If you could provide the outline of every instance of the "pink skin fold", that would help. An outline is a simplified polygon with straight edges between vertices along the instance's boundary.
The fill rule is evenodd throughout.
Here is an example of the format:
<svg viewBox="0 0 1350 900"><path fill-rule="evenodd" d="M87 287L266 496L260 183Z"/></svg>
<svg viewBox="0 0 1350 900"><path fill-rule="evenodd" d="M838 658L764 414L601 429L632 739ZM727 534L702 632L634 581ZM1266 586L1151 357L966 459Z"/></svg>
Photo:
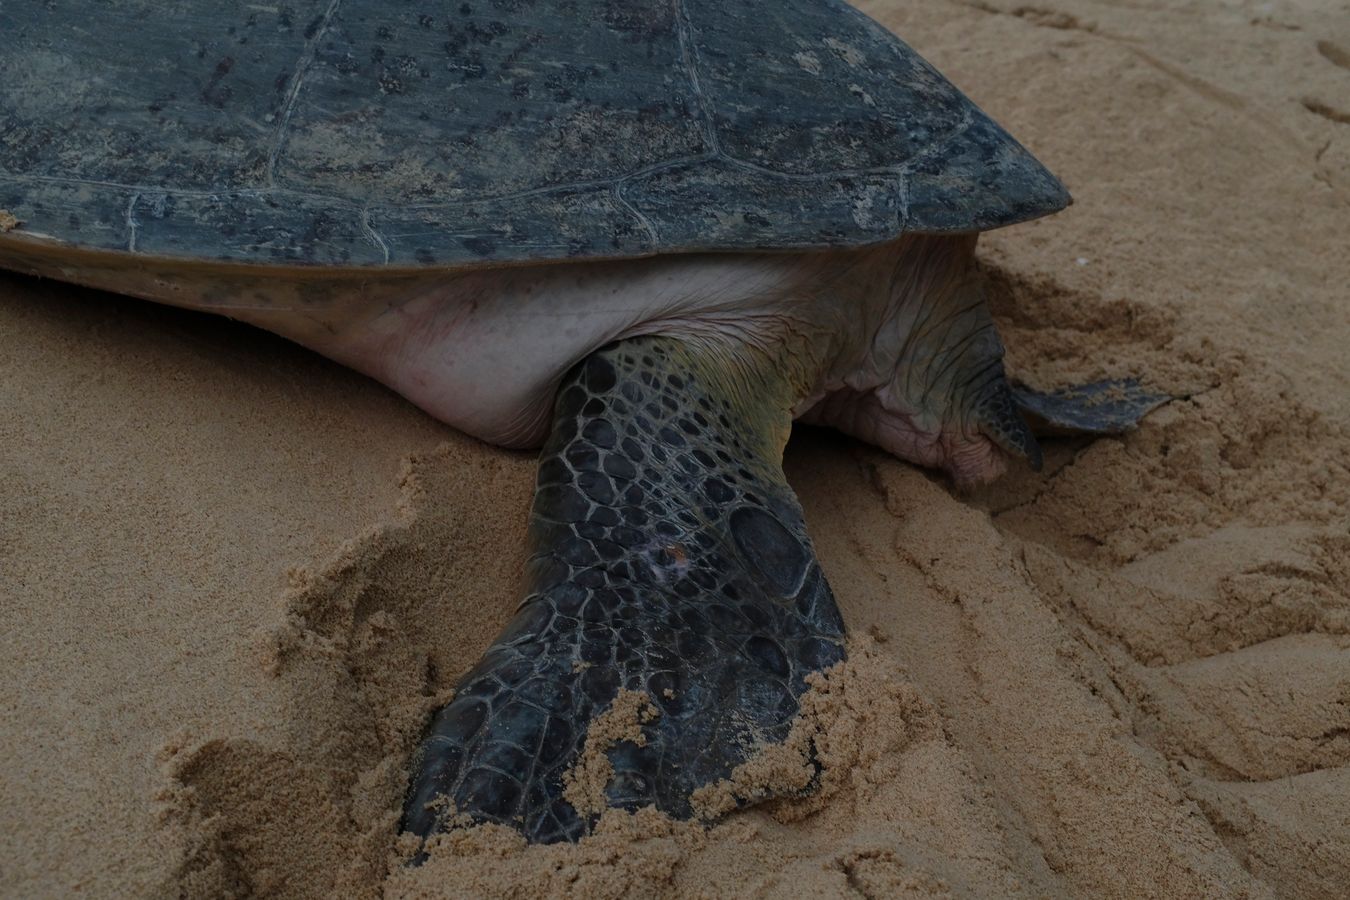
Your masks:
<svg viewBox="0 0 1350 900"><path fill-rule="evenodd" d="M1002 379L1002 349L972 267L974 236L915 237L863 249L793 254L701 255L468 273L410 299L316 348L378 378L437 417L499 446L532 447L542 443L556 384L571 366L611 341L643 335L723 340L731 350L746 346L781 360L803 395L793 412L801 421L833 427L917 464L946 469L962 487L987 481L1004 472L1007 455L983 428L977 380Z"/></svg>
<svg viewBox="0 0 1350 900"><path fill-rule="evenodd" d="M1022 426L990 413L1003 382L1002 352L974 267L975 234L945 236L909 235L884 244L826 251L658 256L653 258L448 271L276 270L149 261L129 265L115 255L4 247L5 266L174 305L222 314L265 328L377 379L442 421L493 444L524 449L543 444L558 383L572 366L612 341L648 334L723 342L729 353L758 353L783 371L801 398L791 411L800 421L832 427L917 464L944 469L963 487L1001 475L1009 456L1023 455L1008 431Z"/></svg>

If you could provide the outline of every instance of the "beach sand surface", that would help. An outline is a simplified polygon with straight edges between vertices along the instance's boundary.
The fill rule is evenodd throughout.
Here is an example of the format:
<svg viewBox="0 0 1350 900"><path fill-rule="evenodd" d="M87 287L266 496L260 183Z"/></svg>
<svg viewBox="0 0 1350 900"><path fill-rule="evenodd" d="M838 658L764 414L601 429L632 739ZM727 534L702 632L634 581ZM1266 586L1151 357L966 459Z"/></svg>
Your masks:
<svg viewBox="0 0 1350 900"><path fill-rule="evenodd" d="M853 637L850 661L817 686L796 739L824 765L815 794L732 813L710 827L612 811L579 846L526 847L511 831L480 828L439 839L422 868L401 866L397 824L408 756L426 716L512 615L534 472L531 455L492 449L440 425L379 385L272 336L232 322L46 282L0 276L0 895L11 897L865 896L870 897L1342 897L1350 879L1350 4L1328 1L874 0L863 7L918 49L1065 180L1077 203L1063 214L988 235L980 244L1013 374L1038 388L1133 374L1176 398L1122 439L1048 441L1046 466L961 497L943 479L827 432L798 428L785 463ZM786 754L760 773L768 784L801 778L801 758Z"/></svg>

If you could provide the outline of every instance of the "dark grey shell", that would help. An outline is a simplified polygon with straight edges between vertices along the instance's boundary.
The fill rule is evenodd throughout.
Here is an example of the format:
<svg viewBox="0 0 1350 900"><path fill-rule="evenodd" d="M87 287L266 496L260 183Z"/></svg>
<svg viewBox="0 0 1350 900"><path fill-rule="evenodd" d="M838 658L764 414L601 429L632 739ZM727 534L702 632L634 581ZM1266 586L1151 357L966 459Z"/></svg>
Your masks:
<svg viewBox="0 0 1350 900"><path fill-rule="evenodd" d="M912 50L868 17L837 0L290 0L273 8L208 0L42 1L0 4L0 204L24 223L13 235L179 260L339 266L454 266L713 250L809 248L879 242L909 231L948 232L990 229L1059 210L1069 199L1060 182Z"/></svg>

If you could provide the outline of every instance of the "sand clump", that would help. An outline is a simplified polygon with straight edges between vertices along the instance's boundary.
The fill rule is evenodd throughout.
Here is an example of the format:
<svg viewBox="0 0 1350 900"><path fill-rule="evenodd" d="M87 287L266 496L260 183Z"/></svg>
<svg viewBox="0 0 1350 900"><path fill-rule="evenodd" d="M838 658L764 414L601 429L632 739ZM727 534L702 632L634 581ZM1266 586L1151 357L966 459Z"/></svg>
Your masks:
<svg viewBox="0 0 1350 900"><path fill-rule="evenodd" d="M961 787L950 782L965 775L933 708L924 702L893 661L877 651L875 641L863 635L852 643L849 659L814 679L790 738L738 767L731 779L703 790L695 803L711 825L675 821L649 808L632 814L610 809L600 818L594 833L573 846L528 846L517 832L495 826L451 832L427 843L428 860L417 868L394 867L385 895L396 897L482 896L487 897L622 896L728 896L745 891L747 882L764 890L791 888L802 893L832 893L855 881L873 885L878 896L908 886L929 886L947 893L946 881L922 863L918 847L905 852L846 837L780 847L786 873L757 871L774 851L761 846L764 834L790 835L794 823L824 815L838 823L844 810L882 814L895 795L888 786L901 777L911 783L900 791L937 791L948 800L961 798ZM604 736L587 742L586 756L619 740L635 740L651 700L639 692L625 692L599 721ZM721 819L729 809L771 795L779 798L737 817ZM405 859L418 849L414 841L403 841L397 859ZM578 766L590 776L609 761L583 762ZM729 866L735 877L724 889L717 885ZM1005 877L993 870L982 874L998 883ZM949 814L967 812L959 802ZM577 797L589 806L597 797Z"/></svg>
<svg viewBox="0 0 1350 900"><path fill-rule="evenodd" d="M660 712L646 692L623 689L619 691L609 706L594 718L587 729L585 743L579 759L564 776L564 797L582 816L598 816L607 809L605 790L615 771L607 753L619 742L630 742L638 746L646 746L646 736L641 729L643 725L654 720Z"/></svg>
<svg viewBox="0 0 1350 900"><path fill-rule="evenodd" d="M0 895L364 897L529 896L1339 897L1350 880L1350 318L1346 245L1350 206L1350 32L1332 4L1272 2L1117 4L1080 0L915 3L873 0L865 8L901 34L1064 178L1077 203L1059 216L985 236L979 249L1012 374L1040 389L1131 375L1174 398L1124 438L1046 441L1045 467L960 496L939 478L833 435L798 428L785 464L851 633L849 661L817 681L791 739L699 796L708 823L609 810L579 845L528 847L508 828L472 828L434 838L421 868L397 830L408 764L424 722L514 612L534 460L460 437L373 383L273 337L221 320L28 279L0 278L0 597ZM580 780L593 803L605 777L599 744Z"/></svg>
<svg viewBox="0 0 1350 900"><path fill-rule="evenodd" d="M724 780L701 788L690 797L695 813L710 822L737 808L765 800L775 801L765 807L779 822L793 821L819 810L845 788L851 779L873 770L884 755L900 751L921 732L932 737L938 727L932 710L878 651L875 638L865 634L850 641L848 658L826 671L808 676L809 691L801 699L801 711L784 743L764 747Z"/></svg>

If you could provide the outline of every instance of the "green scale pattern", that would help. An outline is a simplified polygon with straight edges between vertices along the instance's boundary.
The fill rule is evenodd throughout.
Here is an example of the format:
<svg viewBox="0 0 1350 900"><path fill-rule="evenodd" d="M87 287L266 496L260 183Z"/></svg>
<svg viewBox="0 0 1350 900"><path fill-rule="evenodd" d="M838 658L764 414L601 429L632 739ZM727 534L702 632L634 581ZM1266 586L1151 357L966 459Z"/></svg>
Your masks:
<svg viewBox="0 0 1350 900"><path fill-rule="evenodd" d="M417 756L403 826L424 837L444 828L451 814L518 827L532 841L576 840L594 824L564 799L564 775L580 756L590 722L608 707L621 689L647 692L659 715L642 727L646 745L623 741L608 751L615 772L606 789L609 805L631 809L651 805L677 817L691 816L690 792L728 776L761 746L785 740L810 675L844 659L844 625L808 539L801 510L781 471L781 449L791 423L786 403L777 411L756 371L728 353L659 337L619 342L589 357L568 374L557 396L554 428L541 458L531 525L526 597L516 616L478 664L460 680L455 699L436 714Z"/></svg>

